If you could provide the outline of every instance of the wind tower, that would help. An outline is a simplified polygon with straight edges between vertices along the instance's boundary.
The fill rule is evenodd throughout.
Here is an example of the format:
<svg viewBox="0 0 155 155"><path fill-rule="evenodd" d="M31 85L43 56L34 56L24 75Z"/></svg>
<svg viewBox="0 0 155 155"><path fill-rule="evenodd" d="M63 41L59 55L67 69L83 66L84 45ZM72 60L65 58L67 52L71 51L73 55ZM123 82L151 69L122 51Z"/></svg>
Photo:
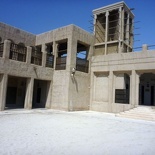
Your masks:
<svg viewBox="0 0 155 155"><path fill-rule="evenodd" d="M100 8L93 10L94 22L95 45L94 49L94 55L105 55L113 53L121 53L132 52L133 46L133 24L134 16L130 9L123 1L118 3L117 3Z"/></svg>

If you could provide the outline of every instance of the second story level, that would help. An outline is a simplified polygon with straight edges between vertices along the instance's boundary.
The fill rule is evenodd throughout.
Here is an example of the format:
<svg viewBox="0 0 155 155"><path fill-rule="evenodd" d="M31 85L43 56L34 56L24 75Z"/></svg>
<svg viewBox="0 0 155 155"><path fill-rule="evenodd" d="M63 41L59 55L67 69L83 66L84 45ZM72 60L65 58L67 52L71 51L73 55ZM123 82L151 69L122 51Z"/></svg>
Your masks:
<svg viewBox="0 0 155 155"><path fill-rule="evenodd" d="M93 51L93 44L94 36L89 33L76 26L71 25L47 32L38 35L34 35L16 28L10 26L6 24L0 23L1 33L0 39L1 37L0 50L0 58L1 60L5 59L18 62L29 64L33 66L39 67L43 67L48 68L54 70L65 70L69 71L73 68L76 68L77 71L88 73L89 71L89 61Z"/></svg>

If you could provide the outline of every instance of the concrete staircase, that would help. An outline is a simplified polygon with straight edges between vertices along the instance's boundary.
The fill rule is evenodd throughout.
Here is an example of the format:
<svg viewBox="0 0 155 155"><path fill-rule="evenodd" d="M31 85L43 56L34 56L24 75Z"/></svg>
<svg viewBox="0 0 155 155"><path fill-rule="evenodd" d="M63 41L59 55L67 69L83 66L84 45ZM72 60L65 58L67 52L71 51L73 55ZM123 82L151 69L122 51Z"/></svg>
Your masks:
<svg viewBox="0 0 155 155"><path fill-rule="evenodd" d="M151 121L155 121L155 107L147 106L139 106L136 108L132 109L128 111L122 112L118 114L116 114L116 116L121 117L129 118L133 119L137 119Z"/></svg>

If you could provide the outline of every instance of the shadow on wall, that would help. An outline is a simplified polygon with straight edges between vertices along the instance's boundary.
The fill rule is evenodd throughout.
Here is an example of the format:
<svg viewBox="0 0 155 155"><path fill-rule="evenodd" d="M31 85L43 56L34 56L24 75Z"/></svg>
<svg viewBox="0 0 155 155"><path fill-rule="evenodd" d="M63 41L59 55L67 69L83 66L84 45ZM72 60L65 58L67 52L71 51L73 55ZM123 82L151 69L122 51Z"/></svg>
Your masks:
<svg viewBox="0 0 155 155"><path fill-rule="evenodd" d="M74 75L71 77L73 84L75 84L76 90L78 93L78 84L76 79Z"/></svg>

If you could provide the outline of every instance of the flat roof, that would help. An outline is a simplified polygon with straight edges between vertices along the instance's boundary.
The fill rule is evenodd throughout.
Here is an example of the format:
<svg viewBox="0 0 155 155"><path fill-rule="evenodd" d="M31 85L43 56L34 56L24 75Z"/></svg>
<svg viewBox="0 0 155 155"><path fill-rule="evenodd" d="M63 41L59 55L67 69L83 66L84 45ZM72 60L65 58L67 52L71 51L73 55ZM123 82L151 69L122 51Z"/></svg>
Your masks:
<svg viewBox="0 0 155 155"><path fill-rule="evenodd" d="M134 15L131 11L129 7L128 7L124 1L119 2L115 3L102 7L98 8L99 9L94 9L93 12L93 14L99 14L103 13L107 11L109 11L120 8L120 7L124 7L126 11L128 11L133 18L134 16Z"/></svg>

